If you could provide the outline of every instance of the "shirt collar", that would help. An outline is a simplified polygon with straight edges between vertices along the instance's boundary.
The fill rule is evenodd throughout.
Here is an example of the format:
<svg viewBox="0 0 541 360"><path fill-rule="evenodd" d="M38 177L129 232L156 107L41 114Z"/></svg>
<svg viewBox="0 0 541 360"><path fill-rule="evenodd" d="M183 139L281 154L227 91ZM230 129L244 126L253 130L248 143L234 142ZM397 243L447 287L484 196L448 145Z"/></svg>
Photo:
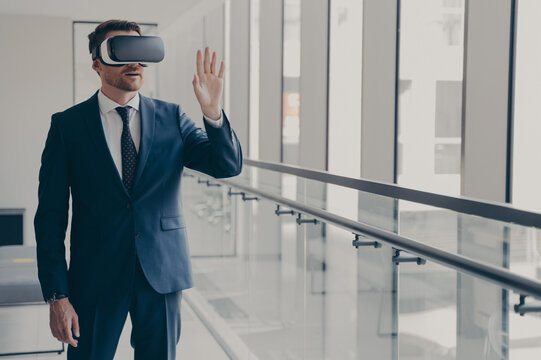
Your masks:
<svg viewBox="0 0 541 360"><path fill-rule="evenodd" d="M98 102L101 114L105 114L116 109L116 107L122 106L109 98L103 93L101 88L98 93ZM135 96L124 106L129 106L139 112L140 97L138 91Z"/></svg>

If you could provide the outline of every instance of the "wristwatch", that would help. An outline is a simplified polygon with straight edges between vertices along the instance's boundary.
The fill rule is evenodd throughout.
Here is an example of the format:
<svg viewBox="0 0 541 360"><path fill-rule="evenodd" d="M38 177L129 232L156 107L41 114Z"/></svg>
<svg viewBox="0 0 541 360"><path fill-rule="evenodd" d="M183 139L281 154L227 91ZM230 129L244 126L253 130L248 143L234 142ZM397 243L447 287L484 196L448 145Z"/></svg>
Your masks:
<svg viewBox="0 0 541 360"><path fill-rule="evenodd" d="M53 304L56 300L60 300L60 299L68 297L68 295L64 294L60 294L56 292L54 292L52 296L45 301L50 305Z"/></svg>

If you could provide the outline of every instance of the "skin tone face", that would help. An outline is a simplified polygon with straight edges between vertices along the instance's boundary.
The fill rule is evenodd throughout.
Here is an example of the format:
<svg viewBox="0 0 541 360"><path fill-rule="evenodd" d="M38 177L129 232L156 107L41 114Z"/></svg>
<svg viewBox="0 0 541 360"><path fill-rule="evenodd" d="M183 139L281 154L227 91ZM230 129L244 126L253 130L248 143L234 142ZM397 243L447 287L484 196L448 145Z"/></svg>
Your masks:
<svg viewBox="0 0 541 360"><path fill-rule="evenodd" d="M118 67L105 65L98 58L93 62L92 67L100 76L102 84L101 91L109 98L121 105L124 105L132 99L136 95L138 90L142 87L144 80L144 68L137 63L128 64ZM115 36L121 35L140 36L136 31L112 31L106 34L106 39Z"/></svg>

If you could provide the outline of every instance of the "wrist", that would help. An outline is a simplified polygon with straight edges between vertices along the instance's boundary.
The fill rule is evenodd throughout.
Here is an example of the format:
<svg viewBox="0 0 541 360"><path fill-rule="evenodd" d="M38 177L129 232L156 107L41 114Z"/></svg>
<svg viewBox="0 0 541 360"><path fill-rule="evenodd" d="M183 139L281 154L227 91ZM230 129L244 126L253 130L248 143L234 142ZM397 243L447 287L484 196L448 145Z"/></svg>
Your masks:
<svg viewBox="0 0 541 360"><path fill-rule="evenodd" d="M221 108L219 107L212 107L210 108L202 108L202 111L205 116L213 120L218 120L221 116Z"/></svg>
<svg viewBox="0 0 541 360"><path fill-rule="evenodd" d="M50 297L45 301L50 305L51 305L58 301L65 299L66 300L68 299L68 295L66 294L58 293L54 292L51 297Z"/></svg>

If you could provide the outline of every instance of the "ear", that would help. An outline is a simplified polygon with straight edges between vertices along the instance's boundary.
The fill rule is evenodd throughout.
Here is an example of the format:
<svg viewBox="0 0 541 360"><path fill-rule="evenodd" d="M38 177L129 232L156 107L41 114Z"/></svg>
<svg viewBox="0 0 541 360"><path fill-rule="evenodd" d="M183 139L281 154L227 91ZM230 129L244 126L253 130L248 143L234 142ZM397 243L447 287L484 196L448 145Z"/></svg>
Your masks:
<svg viewBox="0 0 541 360"><path fill-rule="evenodd" d="M95 70L99 75L101 68L101 64L99 60L100 59L95 59L92 63L92 69Z"/></svg>

